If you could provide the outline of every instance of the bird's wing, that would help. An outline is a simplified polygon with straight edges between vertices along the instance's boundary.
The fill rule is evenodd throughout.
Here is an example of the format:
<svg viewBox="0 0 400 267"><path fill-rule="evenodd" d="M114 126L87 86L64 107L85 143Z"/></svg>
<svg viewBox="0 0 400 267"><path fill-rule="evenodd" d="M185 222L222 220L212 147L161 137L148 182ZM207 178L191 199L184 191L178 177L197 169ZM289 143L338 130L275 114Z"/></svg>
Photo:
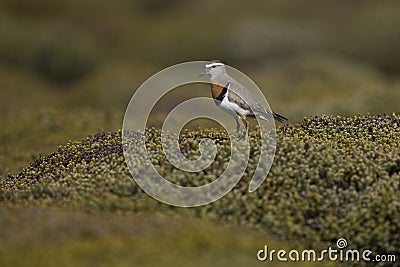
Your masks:
<svg viewBox="0 0 400 267"><path fill-rule="evenodd" d="M235 102L239 102L243 108L248 107L245 109L250 109L249 106L251 106L251 111L252 109L253 113L258 113L270 116L272 112L260 104L259 103L253 95L243 86L239 83L232 79L229 79L227 89L234 93L235 94L229 94L229 97L235 98Z"/></svg>

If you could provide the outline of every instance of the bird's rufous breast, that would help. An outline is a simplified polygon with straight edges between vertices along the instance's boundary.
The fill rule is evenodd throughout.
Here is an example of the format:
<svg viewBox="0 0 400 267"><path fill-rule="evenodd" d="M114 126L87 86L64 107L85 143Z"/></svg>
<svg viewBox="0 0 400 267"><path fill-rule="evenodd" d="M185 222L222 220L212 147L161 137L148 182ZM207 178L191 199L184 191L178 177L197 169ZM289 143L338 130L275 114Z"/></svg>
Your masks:
<svg viewBox="0 0 400 267"><path fill-rule="evenodd" d="M211 93L213 98L215 99L219 98L219 97L223 91L224 89L224 87L220 85L216 84L213 84L212 82L211 87Z"/></svg>

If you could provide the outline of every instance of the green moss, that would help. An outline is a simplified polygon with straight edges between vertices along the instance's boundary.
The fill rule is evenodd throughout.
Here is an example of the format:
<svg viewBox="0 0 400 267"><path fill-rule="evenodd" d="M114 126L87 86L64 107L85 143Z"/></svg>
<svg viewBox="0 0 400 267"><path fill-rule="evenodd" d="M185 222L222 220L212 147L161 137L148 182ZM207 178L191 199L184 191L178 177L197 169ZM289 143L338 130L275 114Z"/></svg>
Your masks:
<svg viewBox="0 0 400 267"><path fill-rule="evenodd" d="M121 132L101 133L78 142L71 142L45 157L38 159L20 173L1 181L0 198L2 205L12 207L22 205L45 207L55 207L92 211L134 211L169 210L237 225L250 225L265 233L272 234L284 240L296 240L310 247L324 249L342 237L346 238L352 248L367 249L384 254L397 253L400 246L400 200L398 194L400 179L400 115L337 117L326 116L304 119L300 125L280 127L277 132L277 151L271 171L262 186L255 193L248 193L249 174L257 162L250 160L247 173L233 190L223 198L207 206L190 209L177 209L151 199L134 183L125 164L121 147ZM228 161L228 157L217 157L211 167L200 173L183 174L176 170L165 160L161 149L158 130L149 128L148 148L161 174L182 185L195 185L207 178L216 178ZM194 158L198 154L192 151L198 144L201 137L213 135L217 140L220 155L229 155L230 145L225 133L217 130L200 130L192 132L184 132L181 137L184 154ZM251 133L252 152L256 158L258 140L255 133Z"/></svg>
<svg viewBox="0 0 400 267"><path fill-rule="evenodd" d="M88 108L80 108L73 111L58 110L49 108L35 111L36 112L18 112L8 116L0 117L0 124L5 125L12 125L12 127L3 127L0 131L0 177L6 176L9 173L15 173L20 171L30 163L39 157L39 154L46 154L56 150L59 143L64 143L68 140L80 140L91 133L106 130L114 129L120 126L120 117L122 113L106 110L96 110Z"/></svg>

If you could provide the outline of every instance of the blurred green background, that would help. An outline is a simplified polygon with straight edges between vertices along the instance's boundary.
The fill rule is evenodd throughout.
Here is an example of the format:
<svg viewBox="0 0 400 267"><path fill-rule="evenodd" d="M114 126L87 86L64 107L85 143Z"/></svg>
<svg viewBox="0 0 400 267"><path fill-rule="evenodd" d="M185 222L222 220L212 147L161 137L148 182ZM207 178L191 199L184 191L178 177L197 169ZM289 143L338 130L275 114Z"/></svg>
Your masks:
<svg viewBox="0 0 400 267"><path fill-rule="evenodd" d="M1 131L0 170L3 175L19 170L40 153L45 154L53 150L57 144L83 137L101 130L114 130L121 128L123 113L136 88L151 75L165 67L185 61L219 59L244 72L254 80L265 93L272 109L288 117L293 124L304 117L323 114L346 115L400 111L400 2L395 0L373 1L315 1L307 0L285 1L231 1L135 0L97 1L0 0L0 113ZM209 96L208 89L192 93Z"/></svg>
<svg viewBox="0 0 400 267"><path fill-rule="evenodd" d="M6 114L47 107L70 110L85 107L113 112L123 112L134 90L153 73L167 66L185 61L218 59L245 72L263 89L272 107L296 121L307 115L315 115L323 113L346 115L369 112L392 112L399 109L398 103L400 87L400 1L312 1L308 0L286 1L188 1L136 0L96 1L0 0L0 51L1 113Z"/></svg>
<svg viewBox="0 0 400 267"><path fill-rule="evenodd" d="M0 0L0 178L19 171L42 154L47 154L69 140L79 140L90 134L121 128L124 111L136 88L151 75L165 67L186 61L218 59L242 71L255 81L265 94L272 109L288 117L291 123L296 123L304 117L323 114L344 115L400 112L400 1L392 0L315 1L311 0L282 1L276 0L263 1L215 0L190 1L176 0L117 0L113 1L91 0L72 1L68 0ZM232 251L246 251L247 258L265 238L256 233L247 238L235 238L243 229L229 230L216 228L214 235L231 236L215 246L223 247L236 241L239 245ZM62 256L68 266L68 256L77 253L73 244L64 248ZM26 211L3 212L0 217L24 218ZM191 240L201 240L206 229L215 225L205 223ZM183 239L183 245L173 255L200 248L185 245L191 242ZM4 232L13 233L12 223L3 223ZM163 241L163 235L155 239L150 234L146 242ZM9 265L14 267L19 256L10 256ZM32 213L46 221L53 215ZM48 258L48 250L44 249L36 257ZM102 246L93 253L92 259L103 253ZM208 89L190 93L208 96ZM57 236L64 233L51 224ZM158 111L163 113L172 103L168 103ZM188 227L186 222L180 223L185 231ZM170 248L174 241L168 241L165 246ZM113 256L118 261L118 248ZM56 226L61 215L54 218ZM26 242L30 242L29 235L25 235ZM129 260L122 265L131 266ZM107 227L118 228L109 223ZM92 251L89 245L85 250Z"/></svg>

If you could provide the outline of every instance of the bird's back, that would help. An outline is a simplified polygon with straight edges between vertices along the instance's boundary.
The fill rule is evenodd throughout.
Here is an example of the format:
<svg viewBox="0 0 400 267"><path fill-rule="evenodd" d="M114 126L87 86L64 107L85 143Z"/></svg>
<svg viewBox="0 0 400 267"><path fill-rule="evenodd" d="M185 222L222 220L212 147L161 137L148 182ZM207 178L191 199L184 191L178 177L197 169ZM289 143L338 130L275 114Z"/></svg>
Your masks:
<svg viewBox="0 0 400 267"><path fill-rule="evenodd" d="M241 108L248 110L252 113L273 114L260 104L256 99L246 88L231 77L226 74L215 78L211 79L211 83L215 85L215 87L219 87L226 88L229 92L229 101L237 103Z"/></svg>

